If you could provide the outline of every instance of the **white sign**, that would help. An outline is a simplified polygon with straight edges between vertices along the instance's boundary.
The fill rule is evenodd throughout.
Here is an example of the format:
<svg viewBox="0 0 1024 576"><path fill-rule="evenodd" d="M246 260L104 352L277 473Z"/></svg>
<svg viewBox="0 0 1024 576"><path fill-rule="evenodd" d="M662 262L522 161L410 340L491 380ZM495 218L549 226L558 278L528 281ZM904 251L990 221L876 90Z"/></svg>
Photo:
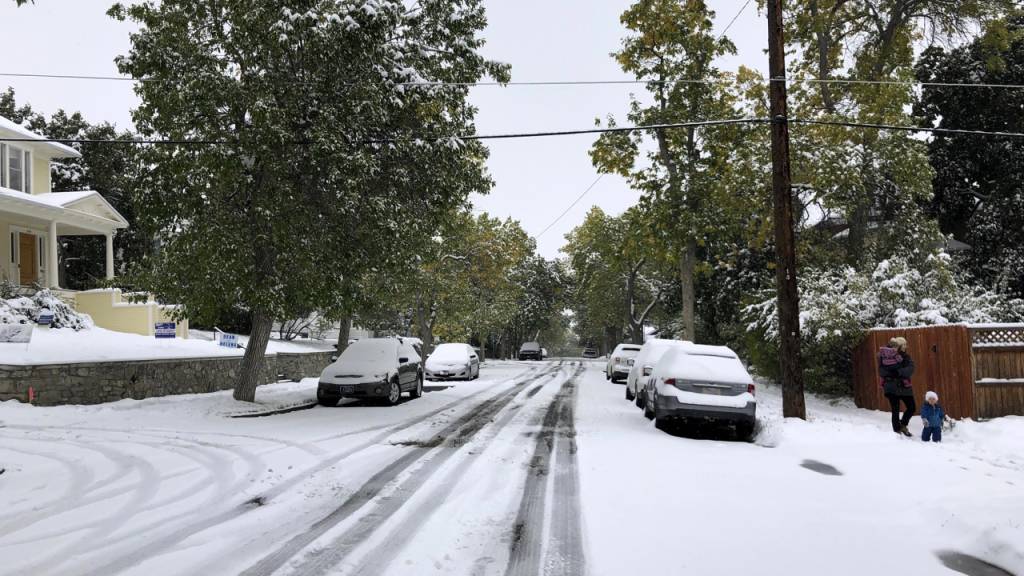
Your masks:
<svg viewBox="0 0 1024 576"><path fill-rule="evenodd" d="M223 347L232 348L237 348L237 335L233 334L221 333L220 338L219 345Z"/></svg>
<svg viewBox="0 0 1024 576"><path fill-rule="evenodd" d="M29 343L31 339L33 328L33 324L0 324L0 343Z"/></svg>

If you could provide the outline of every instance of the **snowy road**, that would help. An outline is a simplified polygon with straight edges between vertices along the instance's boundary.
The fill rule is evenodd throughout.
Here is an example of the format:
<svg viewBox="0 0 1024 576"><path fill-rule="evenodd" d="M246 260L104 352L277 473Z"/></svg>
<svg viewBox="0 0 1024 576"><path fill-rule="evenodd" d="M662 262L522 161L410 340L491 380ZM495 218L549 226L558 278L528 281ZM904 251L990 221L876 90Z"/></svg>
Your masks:
<svg viewBox="0 0 1024 576"><path fill-rule="evenodd" d="M37 408L6 402L0 406L0 574L250 574L467 574L794 574L952 574L936 555L945 551L965 552L1024 574L1024 417L959 425L940 447L892 437L886 415L809 399L810 422L782 421L776 390L759 390L761 432L756 443L669 436L656 430L623 395L623 386L606 382L599 363L557 361L540 363L488 362L479 381L429 385L425 397L390 408L357 402L256 418L230 418L243 412L300 405L315 394L315 381L261 387L257 409L235 402L225 393L121 402L102 406Z"/></svg>

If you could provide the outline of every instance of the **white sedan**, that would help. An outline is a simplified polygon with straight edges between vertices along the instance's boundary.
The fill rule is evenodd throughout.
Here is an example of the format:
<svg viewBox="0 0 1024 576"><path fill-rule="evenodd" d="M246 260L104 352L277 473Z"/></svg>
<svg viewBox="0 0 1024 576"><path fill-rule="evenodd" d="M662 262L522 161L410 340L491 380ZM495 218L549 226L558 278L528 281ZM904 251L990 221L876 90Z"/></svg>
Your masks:
<svg viewBox="0 0 1024 576"><path fill-rule="evenodd" d="M479 377L480 369L479 357L474 349L470 345L462 343L445 343L437 346L427 359L425 363L425 379L430 380L441 380L456 379L471 380Z"/></svg>

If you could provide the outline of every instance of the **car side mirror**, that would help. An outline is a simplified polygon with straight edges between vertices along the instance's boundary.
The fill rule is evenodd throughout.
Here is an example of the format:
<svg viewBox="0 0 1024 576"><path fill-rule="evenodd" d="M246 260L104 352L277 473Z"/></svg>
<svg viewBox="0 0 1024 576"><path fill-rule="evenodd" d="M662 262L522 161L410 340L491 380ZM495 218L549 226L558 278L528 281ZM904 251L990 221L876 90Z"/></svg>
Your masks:
<svg viewBox="0 0 1024 576"><path fill-rule="evenodd" d="M409 363L409 358L407 357L402 357L398 359L401 364Z"/></svg>
<svg viewBox="0 0 1024 576"><path fill-rule="evenodd" d="M642 372L643 376L650 376L652 373L653 368L649 366L645 366Z"/></svg>

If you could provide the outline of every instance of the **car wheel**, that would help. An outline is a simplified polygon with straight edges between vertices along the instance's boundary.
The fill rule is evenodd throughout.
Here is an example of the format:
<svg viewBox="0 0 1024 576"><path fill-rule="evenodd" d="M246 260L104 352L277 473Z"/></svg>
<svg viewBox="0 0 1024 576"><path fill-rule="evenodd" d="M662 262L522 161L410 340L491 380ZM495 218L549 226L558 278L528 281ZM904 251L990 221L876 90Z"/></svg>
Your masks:
<svg viewBox="0 0 1024 576"><path fill-rule="evenodd" d="M401 390L398 379L393 379L390 384L386 400L388 404L393 406L398 404L401 398Z"/></svg>
<svg viewBox="0 0 1024 576"><path fill-rule="evenodd" d="M627 381L627 385L625 389L625 397L627 401L631 401L634 400L634 394L633 394L631 389Z"/></svg>
<svg viewBox="0 0 1024 576"><path fill-rule="evenodd" d="M645 400L645 395L644 390L638 389L635 399L635 405L640 408L644 408L646 403Z"/></svg>
<svg viewBox="0 0 1024 576"><path fill-rule="evenodd" d="M410 397L415 399L416 398L420 398L423 394L423 386L424 380L421 374L417 380L416 385L412 391L410 391Z"/></svg>

